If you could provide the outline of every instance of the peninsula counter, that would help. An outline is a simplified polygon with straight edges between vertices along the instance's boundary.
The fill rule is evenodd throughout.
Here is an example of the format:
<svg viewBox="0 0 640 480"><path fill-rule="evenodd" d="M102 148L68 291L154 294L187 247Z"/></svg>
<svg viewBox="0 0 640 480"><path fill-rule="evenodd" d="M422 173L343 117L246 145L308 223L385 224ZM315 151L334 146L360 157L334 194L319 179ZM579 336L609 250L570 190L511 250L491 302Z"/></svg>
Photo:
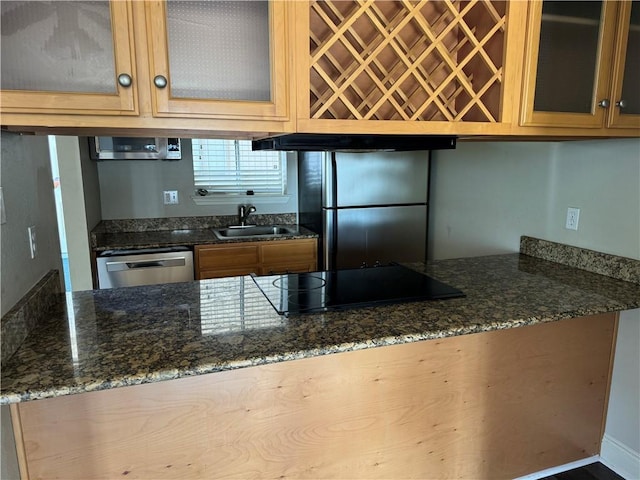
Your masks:
<svg viewBox="0 0 640 480"><path fill-rule="evenodd" d="M11 404L23 472L31 478L161 478L268 477L293 478L512 477L597 454L604 424L617 317L615 312L640 306L640 285L520 254L510 254L434 262L411 266L465 292L465 298L285 317L278 316L249 277L235 277L189 283L72 293L62 298L46 322L31 334L2 370L1 402Z"/></svg>

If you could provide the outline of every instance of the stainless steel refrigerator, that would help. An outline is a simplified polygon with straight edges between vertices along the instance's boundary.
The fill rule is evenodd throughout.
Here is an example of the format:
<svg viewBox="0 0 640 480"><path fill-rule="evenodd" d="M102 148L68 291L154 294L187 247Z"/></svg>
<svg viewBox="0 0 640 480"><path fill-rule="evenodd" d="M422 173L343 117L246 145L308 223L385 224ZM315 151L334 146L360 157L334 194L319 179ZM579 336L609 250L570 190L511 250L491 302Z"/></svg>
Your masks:
<svg viewBox="0 0 640 480"><path fill-rule="evenodd" d="M429 165L429 151L391 152L376 151L368 153L323 152L298 152L298 191L300 224L320 235L319 248L320 268L327 270L388 264L392 262L425 261L427 246Z"/></svg>

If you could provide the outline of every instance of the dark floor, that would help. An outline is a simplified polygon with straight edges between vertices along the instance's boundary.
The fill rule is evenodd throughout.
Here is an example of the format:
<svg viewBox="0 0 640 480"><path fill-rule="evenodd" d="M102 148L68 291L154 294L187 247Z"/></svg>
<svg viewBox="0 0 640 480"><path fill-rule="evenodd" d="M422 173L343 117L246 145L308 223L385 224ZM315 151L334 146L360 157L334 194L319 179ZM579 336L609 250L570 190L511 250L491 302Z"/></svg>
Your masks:
<svg viewBox="0 0 640 480"><path fill-rule="evenodd" d="M622 477L601 463L597 462L585 466L543 478L542 480L624 480Z"/></svg>

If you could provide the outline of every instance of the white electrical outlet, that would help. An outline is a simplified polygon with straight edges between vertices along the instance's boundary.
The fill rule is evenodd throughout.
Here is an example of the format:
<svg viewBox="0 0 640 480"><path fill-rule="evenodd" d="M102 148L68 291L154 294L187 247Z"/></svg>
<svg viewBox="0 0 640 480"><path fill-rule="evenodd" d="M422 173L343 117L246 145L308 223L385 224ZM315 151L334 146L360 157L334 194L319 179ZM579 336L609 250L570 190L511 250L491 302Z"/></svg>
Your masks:
<svg viewBox="0 0 640 480"><path fill-rule="evenodd" d="M32 227L28 227L28 234L30 250L31 258L33 259L36 257L37 253L36 229L36 227L34 226L30 226Z"/></svg>
<svg viewBox="0 0 640 480"><path fill-rule="evenodd" d="M569 207L567 211L566 224L564 228L572 230L578 230L578 226L579 220L580 209L578 208Z"/></svg>
<svg viewBox="0 0 640 480"><path fill-rule="evenodd" d="M178 191L172 190L174 191L164 191L163 194L164 204L167 205L172 205L177 204L179 203L178 198Z"/></svg>

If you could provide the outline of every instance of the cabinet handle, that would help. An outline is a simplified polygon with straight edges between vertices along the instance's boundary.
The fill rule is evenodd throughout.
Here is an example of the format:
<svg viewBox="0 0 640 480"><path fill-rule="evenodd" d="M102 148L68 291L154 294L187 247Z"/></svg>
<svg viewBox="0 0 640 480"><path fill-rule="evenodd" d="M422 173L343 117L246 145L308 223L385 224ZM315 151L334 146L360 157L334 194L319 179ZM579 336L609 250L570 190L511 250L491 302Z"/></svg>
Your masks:
<svg viewBox="0 0 640 480"><path fill-rule="evenodd" d="M118 76L117 80L120 86L125 87L130 87L132 83L132 78L129 74L123 73Z"/></svg>
<svg viewBox="0 0 640 480"><path fill-rule="evenodd" d="M153 80L156 87L162 89L166 87L168 82L167 81L166 77L165 77L161 75L157 75Z"/></svg>
<svg viewBox="0 0 640 480"><path fill-rule="evenodd" d="M610 100L608 99L602 99L598 104L598 106L604 108L608 108L610 105Z"/></svg>
<svg viewBox="0 0 640 480"><path fill-rule="evenodd" d="M626 101L623 99L622 99L615 103L616 106L622 109L626 107L627 105Z"/></svg>

